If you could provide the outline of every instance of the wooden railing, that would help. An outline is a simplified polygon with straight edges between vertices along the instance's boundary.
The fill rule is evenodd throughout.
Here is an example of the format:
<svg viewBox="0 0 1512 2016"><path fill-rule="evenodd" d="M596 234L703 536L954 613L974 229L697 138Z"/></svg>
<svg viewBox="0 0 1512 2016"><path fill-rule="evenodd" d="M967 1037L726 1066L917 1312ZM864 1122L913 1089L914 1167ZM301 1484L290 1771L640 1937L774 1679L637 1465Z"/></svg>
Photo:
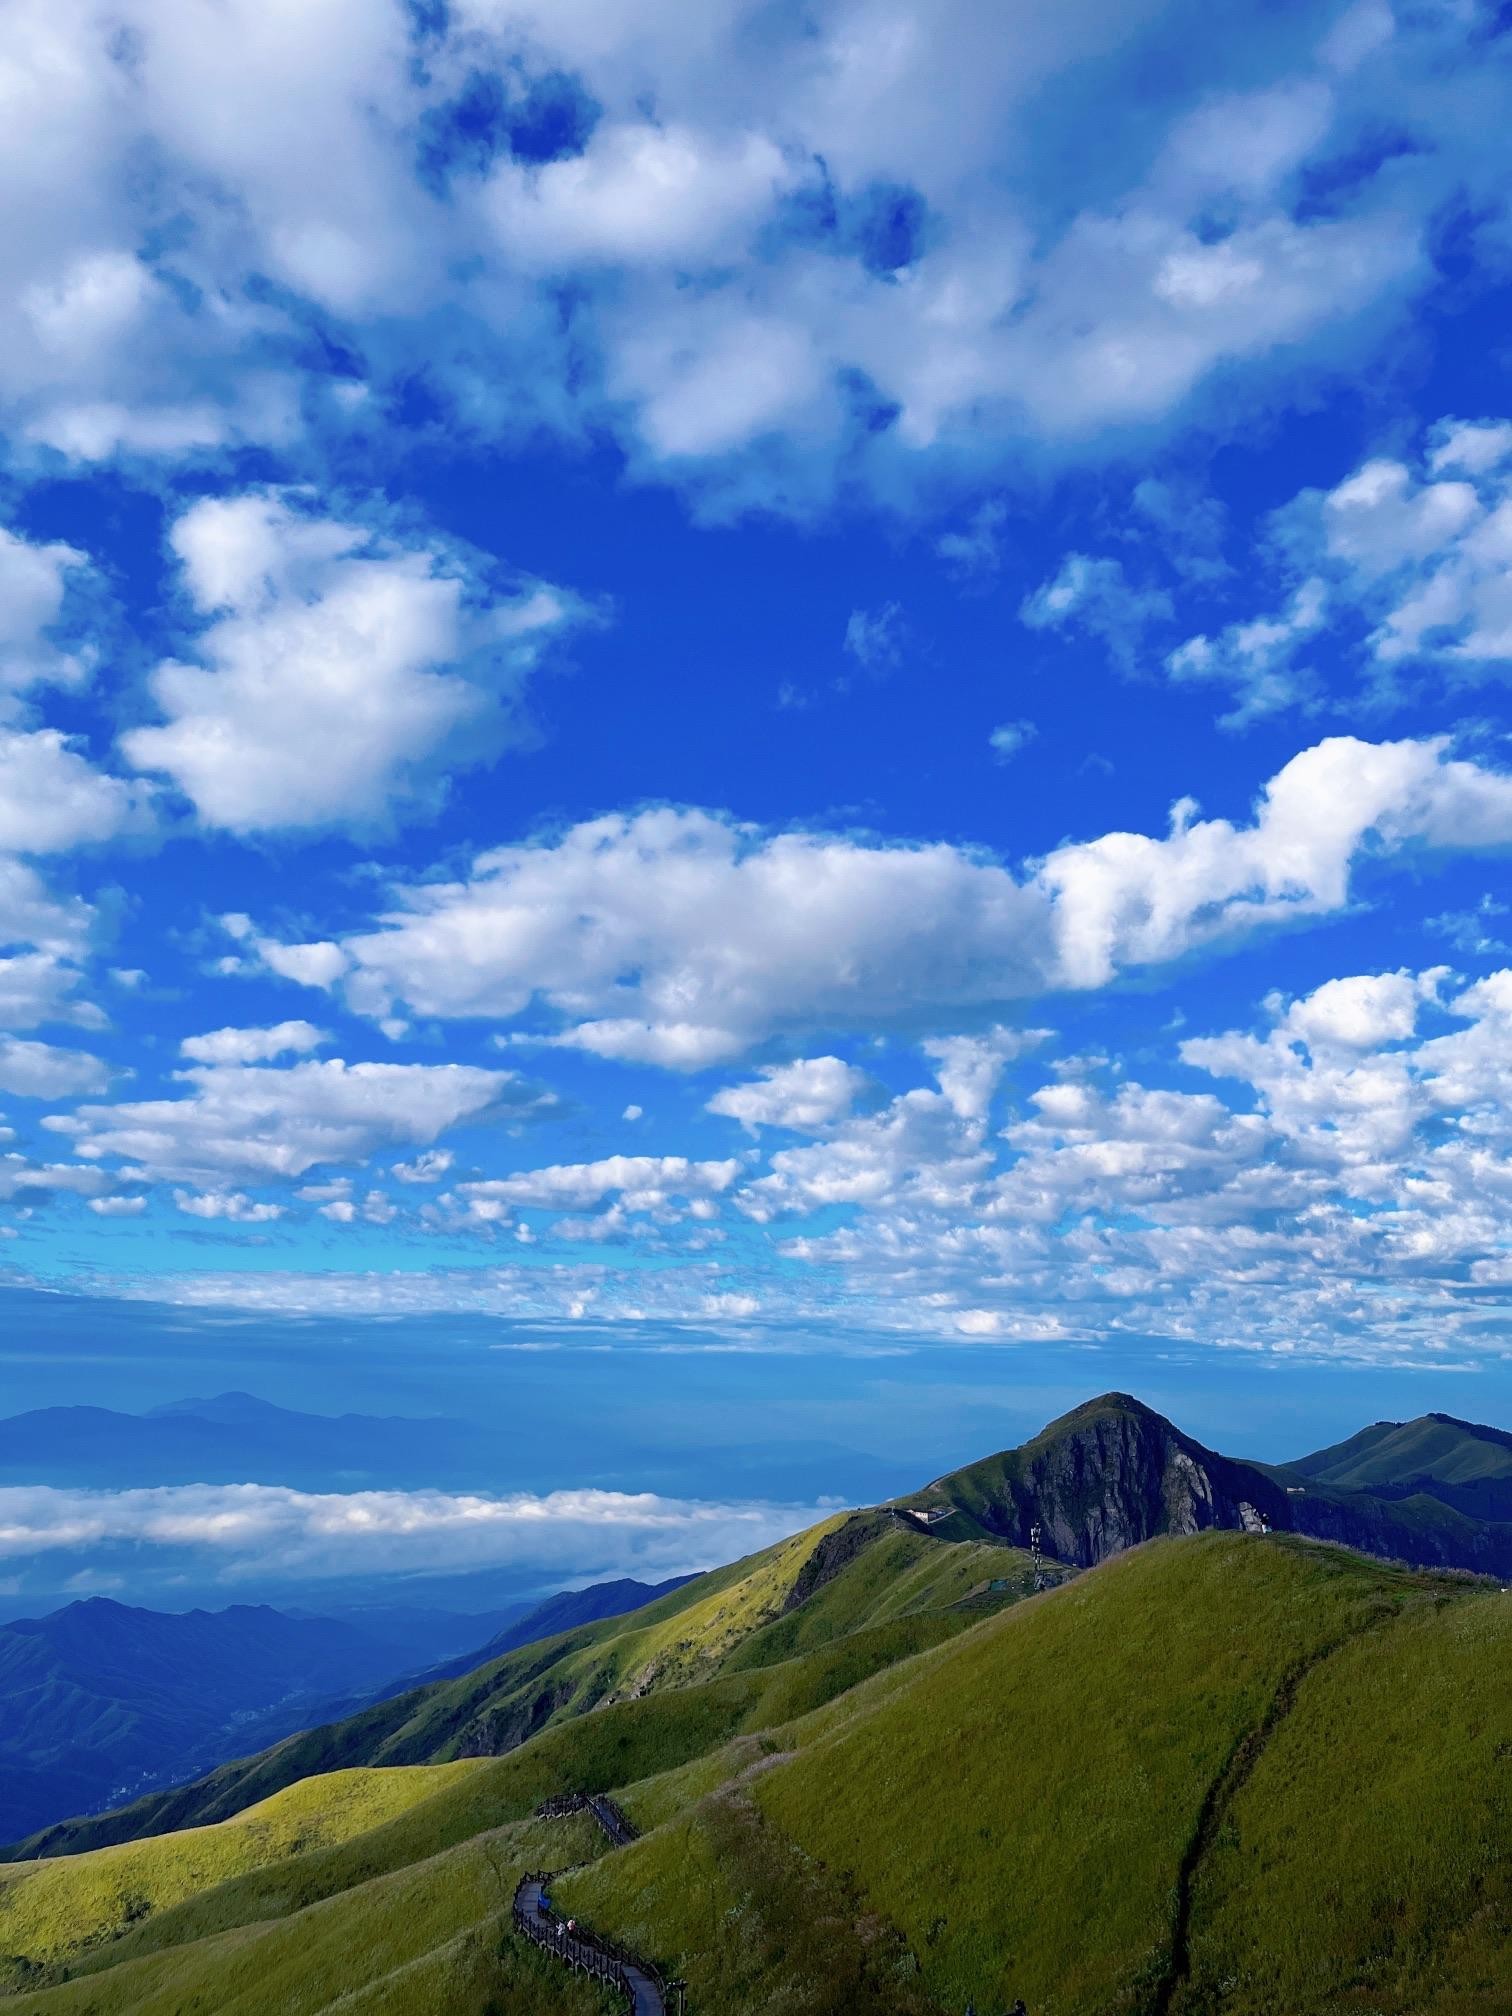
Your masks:
<svg viewBox="0 0 1512 2016"><path fill-rule="evenodd" d="M550 1798L535 1809L535 1817L543 1819L563 1818L582 1811L590 1812L615 1845L624 1846L638 1838L638 1830L620 1806L607 1794L571 1793Z"/></svg>
<svg viewBox="0 0 1512 2016"><path fill-rule="evenodd" d="M521 1879L513 1900L513 1919L516 1929L542 1949L571 1967L618 1990L635 2006L635 1987L629 1969L644 1977L658 1994L663 2010L668 2006L668 1986L660 1970L611 1939L578 1926L569 1932L566 1921L553 1908L533 1908L528 1898L533 1892L546 1904L546 1886L553 1879L548 1872L529 1872Z"/></svg>

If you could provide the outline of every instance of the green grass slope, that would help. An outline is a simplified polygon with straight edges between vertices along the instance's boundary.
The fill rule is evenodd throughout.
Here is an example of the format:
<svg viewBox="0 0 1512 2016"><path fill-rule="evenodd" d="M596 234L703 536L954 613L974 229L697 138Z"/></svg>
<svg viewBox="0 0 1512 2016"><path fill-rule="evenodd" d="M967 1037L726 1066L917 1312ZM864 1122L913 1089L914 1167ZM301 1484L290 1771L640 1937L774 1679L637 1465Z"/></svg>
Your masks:
<svg viewBox="0 0 1512 2016"><path fill-rule="evenodd" d="M1512 1972L1503 1937L1512 1692L1505 1684L1511 1602L1497 1591L1384 1566L1327 1546L1214 1533L1134 1550L871 1681L792 1726L679 1774L683 1805L655 1785L630 1789L625 1803L656 1831L563 1885L570 1906L685 1970L699 2016L763 2007L797 2016L861 2007L997 2008L1015 1997L1057 2016L1223 2009L1234 2014L1424 2008L1425 1982L1457 1983L1442 2016L1512 2008ZM1273 1905L1234 1875L1260 1856L1286 1872ZM828 1932L799 1959L791 1912L803 1896ZM1413 1814L1436 1801L1444 1838L1415 1845ZM1437 1696L1453 1709L1420 1735L1421 1763L1405 1739Z"/></svg>
<svg viewBox="0 0 1512 2016"><path fill-rule="evenodd" d="M334 1812L343 1780L314 1779L230 1825L2 1873L7 1895L40 1886L8 2007L22 2016L322 2016L492 2016L599 2010L608 2005L507 1931L508 1898L525 1867L583 1865L553 1886L567 1908L687 1977L694 2016L957 2016L968 2000L990 2013L1022 1994L1035 2016L1410 2016L1503 2016L1512 2003L1508 1902L1512 1599L1482 1584L1392 1568L1328 1545L1218 1533L1151 1543L1026 1603L986 1590L981 1568L1016 1563L1005 1550L927 1541L893 1521L838 1521L793 1555L753 1601L749 1563L694 1602L702 1643L723 1645L711 1675L663 1614L650 1650L692 1676L561 1719L506 1754L425 1774L369 1772L359 1778L410 1780L423 1796L330 1822L336 1833L305 1840L298 1814ZM277 1820L277 1841L252 1865L201 1863L192 1895L160 1886L147 1913L126 1924L97 1904L118 1864L181 1869L215 1843ZM615 1852L585 1816L547 1823L529 1817L546 1795L612 1789L647 1834ZM79 1944L55 1936L72 1896Z"/></svg>
<svg viewBox="0 0 1512 2016"><path fill-rule="evenodd" d="M354 1770L300 1783L220 1824L67 1857L0 1868L0 1955L23 1956L31 1965L46 1965L64 1954L117 1936L129 1926L246 1871L345 1841L379 1826L478 1769L471 1762L388 1771Z"/></svg>
<svg viewBox="0 0 1512 2016"><path fill-rule="evenodd" d="M519 1876L547 1846L540 1823L495 1829L448 1851L384 1874L285 1916L220 1929L196 1940L138 1956L121 1955L116 1964L34 1992L20 1991L3 2005L17 2016L313 2016L338 2009L342 2016L540 2016L605 2016L612 2006L602 1995L507 1934L508 1904ZM577 1858L597 1853L596 1830L582 1820L552 1825L552 1843Z"/></svg>
<svg viewBox="0 0 1512 2016"><path fill-rule="evenodd" d="M1494 1597L1406 1614L1387 1631L1355 1639L1307 1678L1294 1710L1274 1734L1230 1804L1194 1887L1191 1986L1176 2003L1180 2012L1238 2006L1270 2016L1309 2016L1342 2009L1376 2010L1383 2016L1460 2016L1512 2006L1512 1597Z"/></svg>
<svg viewBox="0 0 1512 2016"><path fill-rule="evenodd" d="M1340 1444L1300 1459L1286 1468L1300 1476L1331 1487L1393 1494L1411 1491L1439 1498L1467 1516L1498 1521L1512 1520L1512 1434L1440 1414L1432 1414L1404 1423L1380 1422Z"/></svg>
<svg viewBox="0 0 1512 2016"><path fill-rule="evenodd" d="M312 1777L226 1822L0 1869L0 1953L10 1953L18 1977L66 1959L73 1968L113 1965L239 1925L279 1918L454 1847L502 1822L521 1822L542 1799L560 1791L597 1789L667 1771L743 1736L806 1714L886 1668L969 1628L984 1613L977 1549L934 1548L921 1560L918 1540L884 1521L809 1567L807 1649L791 1653L792 1612L778 1638L762 1648L751 1635L738 1642L747 1656L710 1681L630 1695L586 1717L570 1718L503 1756L430 1767L368 1768ZM879 1553L848 1592L844 1575L875 1540ZM1010 1561L1002 1550L991 1550L992 1566ZM876 1612L883 1621L845 1628Z"/></svg>
<svg viewBox="0 0 1512 2016"><path fill-rule="evenodd" d="M992 1545L948 1551L884 1513L841 1514L762 1553L703 1577L631 1616L608 1619L520 1649L467 1674L379 1704L347 1720L300 1735L188 1785L110 1813L56 1826L5 1852L26 1858L73 1853L143 1836L217 1822L303 1778L357 1766L414 1764L505 1753L542 1730L627 1698L698 1684L728 1670L769 1664L872 1624L895 1625L946 1612L959 1602L1010 1602L1026 1587L1024 1558ZM985 1594L992 1578L1011 1581L1005 1592ZM896 1642L914 1644L905 1630Z"/></svg>

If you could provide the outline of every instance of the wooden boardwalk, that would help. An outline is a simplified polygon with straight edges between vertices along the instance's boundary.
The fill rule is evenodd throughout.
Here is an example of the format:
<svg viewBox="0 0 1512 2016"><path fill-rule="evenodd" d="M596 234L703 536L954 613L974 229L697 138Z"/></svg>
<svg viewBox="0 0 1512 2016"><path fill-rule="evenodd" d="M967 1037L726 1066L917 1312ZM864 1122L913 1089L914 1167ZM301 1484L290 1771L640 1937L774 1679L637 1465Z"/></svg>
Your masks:
<svg viewBox="0 0 1512 2016"><path fill-rule="evenodd" d="M551 1879L539 1871L523 1877L514 1896L513 1911L515 1927L544 1951L555 1955L561 1962L612 1986L627 1997L634 2016L664 2016L667 2009L666 1989L657 1971L614 1943L579 1926L569 1933L566 1921L549 1905L547 1887Z"/></svg>

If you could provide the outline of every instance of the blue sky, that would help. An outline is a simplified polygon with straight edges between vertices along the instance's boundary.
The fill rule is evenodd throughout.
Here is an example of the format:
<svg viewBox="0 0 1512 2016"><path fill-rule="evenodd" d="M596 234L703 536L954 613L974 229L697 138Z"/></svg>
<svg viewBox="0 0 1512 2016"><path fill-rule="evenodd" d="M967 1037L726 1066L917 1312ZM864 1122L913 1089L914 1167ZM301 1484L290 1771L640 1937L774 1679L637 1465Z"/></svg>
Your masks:
<svg viewBox="0 0 1512 2016"><path fill-rule="evenodd" d="M978 1353L984 1380L1060 1384L1093 1346L1102 1387L1176 1353L1195 1404L1249 1391L1255 1361L1353 1379L1363 1420L1419 1373L1423 1403L1506 1420L1512 1236L1512 776L1505 691L1512 654L1512 155L1504 133L1512 28L1474 0L1212 9L1147 1L1010 10L972 0L624 6L621 0L300 0L298 5L12 0L0 77L6 339L0 361L0 1257L15 1288L94 1298L123 1368L144 1348L119 1307L350 1319L331 1364L361 1382L366 1318L483 1318L539 1344L771 1351L771 1391L799 1393L836 1344ZM78 1366L31 1353L25 1398L67 1398Z"/></svg>

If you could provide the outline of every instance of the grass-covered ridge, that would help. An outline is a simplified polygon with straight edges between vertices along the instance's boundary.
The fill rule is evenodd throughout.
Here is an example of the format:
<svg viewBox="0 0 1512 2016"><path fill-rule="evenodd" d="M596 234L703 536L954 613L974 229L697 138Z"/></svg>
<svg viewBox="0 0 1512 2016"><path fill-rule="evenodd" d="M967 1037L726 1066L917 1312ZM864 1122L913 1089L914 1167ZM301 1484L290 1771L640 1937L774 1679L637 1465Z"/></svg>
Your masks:
<svg viewBox="0 0 1512 2016"><path fill-rule="evenodd" d="M569 1909L687 1977L694 2016L833 2016L870 2010L929 2016L1026 1999L1035 2016L1340 2016L1343 2011L1501 2016L1508 2004L1506 1863L1512 1601L1484 1585L1389 1567L1329 1546L1218 1533L1151 1543L1034 1600L984 1608L978 1548L919 1538L887 1520L870 1533L833 1524L793 1606L737 1638L715 1673L567 1717L502 1756L444 1768L426 1795L348 1837L251 1866L70 1954L12 2003L20 2016L175 2016L194 2008L254 2016L333 2010L475 2016L600 2008L591 1993L506 1933L508 1895L526 1866L587 1865L555 1886ZM570 1789L612 1789L646 1836L612 1853L590 1820L532 1820L544 1796ZM88 1887L114 1856L182 1853L189 1835L55 1864ZM318 1810L329 1781L312 1780L297 1795Z"/></svg>
<svg viewBox="0 0 1512 2016"><path fill-rule="evenodd" d="M704 1576L642 1610L586 1626L517 1650L466 1675L383 1702L343 1722L297 1736L201 1779L118 1811L56 1826L9 1851L22 1857L74 1853L122 1840L219 1821L303 1778L361 1765L405 1765L503 1753L545 1730L620 1701L701 1683L725 1671L783 1661L798 1647L833 1642L875 1622L896 1626L899 1647L909 1641L908 1619L916 1629L948 1629L970 1620L963 1614L947 1626L919 1626L964 1601L1009 1602L1027 1586L1024 1558L988 1544L948 1551L884 1513L841 1514L739 1563ZM983 1594L991 1579L1009 1578L1011 1588L990 1598ZM835 1570L831 1547L843 1557Z"/></svg>
<svg viewBox="0 0 1512 2016"><path fill-rule="evenodd" d="M859 1688L771 1739L765 1755L747 1744L680 1776L687 1804L668 1803L657 1785L631 1789L625 1801L636 1817L666 1816L642 1842L569 1880L568 1903L683 1968L699 2011L842 2008L840 1982L861 2008L868 1960L888 1948L879 2006L905 1982L918 2007L1006 2006L1015 1995L1058 2016L1222 2009L1254 2016L1365 2009L1499 2012L1512 2005L1506 1894L1512 1602L1495 1590L1389 1568L1329 1547L1217 1534L1150 1544ZM795 1982L775 1898L807 1884L828 1916L828 1984ZM1464 1674L1459 1708L1403 1747L1407 1730ZM1440 1824L1417 1840L1412 1814L1432 1799ZM1253 1863L1274 1856L1275 1891Z"/></svg>
<svg viewBox="0 0 1512 2016"><path fill-rule="evenodd" d="M356 1769L300 1782L225 1822L73 1856L0 1867L0 1953L40 1966L119 1935L127 1928L247 1872L342 1843L381 1826L478 1769L475 1763L457 1763L395 1770Z"/></svg>

